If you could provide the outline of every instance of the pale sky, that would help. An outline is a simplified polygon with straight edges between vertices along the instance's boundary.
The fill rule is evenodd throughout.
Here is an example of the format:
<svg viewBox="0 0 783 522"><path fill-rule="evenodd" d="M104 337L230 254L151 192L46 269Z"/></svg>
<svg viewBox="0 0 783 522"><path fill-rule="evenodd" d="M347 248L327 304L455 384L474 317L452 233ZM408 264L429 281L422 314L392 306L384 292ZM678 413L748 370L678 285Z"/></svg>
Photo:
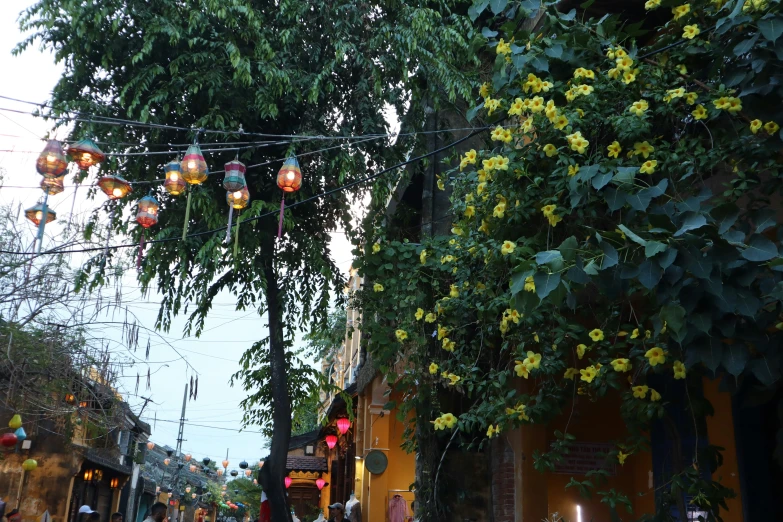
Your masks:
<svg viewBox="0 0 783 522"><path fill-rule="evenodd" d="M183 450L199 459L208 456L214 460L223 460L228 448L233 468L243 459L253 463L266 454L261 436L256 433L238 431L242 414L237 404L245 397L241 388L231 388L228 384L230 377L239 367L237 363L243 351L265 335L267 321L258 317L254 311L236 312L230 295L218 295L201 339L182 338L183 318L176 320L169 334L159 336L142 331L137 354L131 354L119 344L118 326L113 324L96 325L92 330L93 335L115 340L113 349L121 360L142 359L131 366L125 366L119 388L137 414L143 401L133 395L137 373L143 375L138 395L151 397L154 402L144 410L144 419L154 426L152 438L157 444L175 445L184 388L192 373L173 348L177 350L199 374L199 396L197 401L188 403ZM0 203L27 208L36 203L43 194L37 187L41 179L35 168L35 160L45 143L40 139L51 130L50 124L28 115L0 110L0 167L7 172L0 193ZM0 95L35 102L46 102L62 70L54 61L52 55L33 48L15 58L10 51L22 38L16 22L19 13L35 2L31 0L1 0L0 5L0 69L3 73ZM132 272L122 282L123 302L143 327L153 329L158 308L156 296L142 297ZM58 221L46 227L48 245L58 244L58 236L70 214L74 191L69 180L65 192L49 199L50 205L58 213ZM352 258L350 245L343 235L334 234L332 251L339 266L347 273ZM83 189L76 194L75 214L85 215L104 202L102 193L93 201L84 199ZM34 107L0 98L0 108L29 111ZM151 391L144 390L148 366L153 374ZM152 345L149 363L143 361L148 335ZM27 222L21 228L28 231L31 244L37 230ZM103 290L104 296L115 296L116 288ZM63 139L67 135L62 128L56 138ZM106 317L104 321L120 321L117 317Z"/></svg>

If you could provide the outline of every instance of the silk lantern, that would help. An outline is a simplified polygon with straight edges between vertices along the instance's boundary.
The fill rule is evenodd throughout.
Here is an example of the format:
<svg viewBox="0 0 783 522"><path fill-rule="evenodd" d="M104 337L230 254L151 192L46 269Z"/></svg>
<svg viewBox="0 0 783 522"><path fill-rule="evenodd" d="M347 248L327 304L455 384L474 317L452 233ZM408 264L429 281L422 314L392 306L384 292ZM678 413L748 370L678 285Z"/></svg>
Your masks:
<svg viewBox="0 0 783 522"><path fill-rule="evenodd" d="M148 450L153 450L155 446L155 443L151 441L149 441L148 443L147 441L147 446Z"/></svg>
<svg viewBox="0 0 783 522"><path fill-rule="evenodd" d="M164 465L168 466L170 464L171 460L168 458L167 458L163 460L164 464Z"/></svg>
<svg viewBox="0 0 783 522"><path fill-rule="evenodd" d="M223 460L222 463L223 468L227 468L229 466L230 462L227 460Z"/></svg>
<svg viewBox="0 0 783 522"><path fill-rule="evenodd" d="M240 190L246 186L246 178L245 180L246 166L236 159L225 164L225 174L223 182L223 187L229 192L234 192Z"/></svg>
<svg viewBox="0 0 783 522"><path fill-rule="evenodd" d="M8 432L3 434L0 438L0 445L7 447L12 447L16 445L18 441L17 436L13 433Z"/></svg>
<svg viewBox="0 0 783 522"><path fill-rule="evenodd" d="M36 162L36 168L39 173L45 177L52 178L62 176L67 167L67 162L60 142L56 140L49 140L43 151L39 156Z"/></svg>
<svg viewBox="0 0 783 522"><path fill-rule="evenodd" d="M23 462L22 466L23 470L27 471L28 472L32 471L36 469L38 465L37 461L33 459L27 459Z"/></svg>
<svg viewBox="0 0 783 522"><path fill-rule="evenodd" d="M190 493L192 491L192 487L189 485L187 485L185 489L185 493Z"/></svg>
<svg viewBox="0 0 783 522"><path fill-rule="evenodd" d="M197 469L196 465L192 464L189 467L189 469L191 473L195 473Z"/></svg>
<svg viewBox="0 0 783 522"><path fill-rule="evenodd" d="M209 457L206 457L202 459L204 466L208 466L210 464L211 460Z"/></svg>
<svg viewBox="0 0 783 522"><path fill-rule="evenodd" d="M349 419L342 417L344 418L339 418L336 423L337 425L338 430L340 434L346 434L349 429L351 424Z"/></svg>
<svg viewBox="0 0 783 522"><path fill-rule="evenodd" d="M286 489L290 487L292 483L292 479L290 476L286 476L284 480L284 482Z"/></svg>
<svg viewBox="0 0 783 522"><path fill-rule="evenodd" d="M322 478L318 478L315 482L319 490L322 490L326 483L326 481Z"/></svg>
<svg viewBox="0 0 783 522"><path fill-rule="evenodd" d="M186 462L190 462L192 458L192 456L191 454L188 454L184 455L184 461ZM157 208L156 211L156 217L155 222L157 222Z"/></svg>
<svg viewBox="0 0 783 522"><path fill-rule="evenodd" d="M325 441L329 449L333 449L336 445L338 440L337 436L332 434L330 434L325 437Z"/></svg>
<svg viewBox="0 0 783 522"><path fill-rule="evenodd" d="M27 439L27 436L25 431L23 427L19 427L14 433L17 437L18 441L21 442Z"/></svg>
<svg viewBox="0 0 783 522"><path fill-rule="evenodd" d="M230 211L225 241L227 245L230 241L231 228L232 226L233 212L235 209L238 211L247 207L249 203L249 192L246 186L235 192L228 192L226 197L230 210ZM235 260L237 255L238 249L239 229L240 223L238 214L235 233L234 249L233 253Z"/></svg>
<svg viewBox="0 0 783 522"><path fill-rule="evenodd" d="M217 469L216 472L217 476L219 477L223 475L224 471L221 469Z"/></svg>
<svg viewBox="0 0 783 522"><path fill-rule="evenodd" d="M197 494L196 493L192 493L191 496L192 499L196 499L197 498Z"/></svg>
<svg viewBox="0 0 783 522"><path fill-rule="evenodd" d="M187 185L181 174L181 163L177 160L172 160L164 166L165 174L164 189L170 194L174 196L180 195L185 189Z"/></svg>
<svg viewBox="0 0 783 522"><path fill-rule="evenodd" d="M136 218L137 223L142 226L142 230L141 234L137 259L137 270L141 270L141 264L145 247L145 235L146 229L158 223L159 202L149 194L139 200ZM187 455L185 460L190 461L190 455Z"/></svg>
<svg viewBox="0 0 783 522"><path fill-rule="evenodd" d="M83 139L71 145L69 145L67 151L70 158L83 172L91 167L104 161L106 156L98 147L96 143L90 139Z"/></svg>
<svg viewBox="0 0 783 522"><path fill-rule="evenodd" d="M239 467L244 470L245 469L247 469L249 465L248 464L246 461L242 461L241 463L240 461Z"/></svg>
<svg viewBox="0 0 783 522"><path fill-rule="evenodd" d="M180 165L181 174L184 180L190 185L197 185L203 183L207 178L207 166L204 157L198 144L194 142L188 149ZM183 233L182 238L184 242L187 235L191 202L192 189L188 193L188 197L186 205L185 222L183 228Z"/></svg>
<svg viewBox="0 0 783 522"><path fill-rule="evenodd" d="M21 427L22 427L22 419L20 415L18 414L14 414L10 420L8 424L8 426L12 429L17 429Z"/></svg>
<svg viewBox="0 0 783 522"><path fill-rule="evenodd" d="M237 477L238 475L238 471L236 470L232 470L232 472L230 473L232 477Z"/></svg>
<svg viewBox="0 0 783 522"><path fill-rule="evenodd" d="M47 178L43 178L40 184L41 189L48 195L56 195L62 193L64 190L64 180L65 176L59 176L61 177Z"/></svg>
<svg viewBox="0 0 783 522"><path fill-rule="evenodd" d="M112 200L120 199L126 196L132 192L132 187L125 179L118 175L108 175L101 177L98 181L98 185L107 196Z"/></svg>
<svg viewBox="0 0 783 522"><path fill-rule="evenodd" d="M283 220L284 215L285 195L288 193L292 193L297 191L301 188L302 176L298 162L295 156L290 156L283 164L277 176L277 185L283 191L283 195L281 199L281 203L278 232L278 239L280 239L282 234Z"/></svg>
<svg viewBox="0 0 783 522"><path fill-rule="evenodd" d="M25 216L32 222L37 226L40 224L43 218L43 205L39 203L25 210ZM56 219L56 213L50 209L47 208L46 223L50 223Z"/></svg>

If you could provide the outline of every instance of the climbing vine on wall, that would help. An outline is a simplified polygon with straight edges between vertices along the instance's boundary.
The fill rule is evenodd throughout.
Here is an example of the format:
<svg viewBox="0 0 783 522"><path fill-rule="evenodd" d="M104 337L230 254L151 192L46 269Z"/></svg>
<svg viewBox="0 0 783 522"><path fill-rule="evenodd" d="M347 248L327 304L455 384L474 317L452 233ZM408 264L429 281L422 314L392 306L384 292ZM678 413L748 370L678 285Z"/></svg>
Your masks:
<svg viewBox="0 0 783 522"><path fill-rule="evenodd" d="M697 394L703 375L723 378L729 386L776 387L780 380L783 283L779 206L781 185L781 72L783 21L777 1L639 1L647 16L638 23L626 23L617 16L593 18L575 10L559 12L553 2L475 1L470 12L495 58L492 75L480 88L471 117L482 118L494 127L484 149L465 151L446 160L451 167L440 186L451 191L452 235L415 243L395 241L393 230L373 229L358 264L369 283L354 297L363 310L373 360L406 395L402 413L417 407L416 389L423 381L462 398L461 411L443 411L430 421L442 438L473 447L520 425L545 423L572 406L574 399L611 403L608 396L621 397L620 407L605 414L621 416L629 429L606 456L619 465L649 449L648 430L672 400L682 402L696 423L712 410ZM659 515L687 495L690 502L715 520L733 492L710 477L721 461L719 448L708 446L693 451L693 459L674 470L657 495ZM583 481L570 482L585 495L596 494L615 511L632 503L622 492L602 488L604 472L595 471ZM568 451L572 434L556 432L551 450L534 455L537 470L552 470ZM541 20L531 32L519 29L533 15ZM682 391L677 398L663 388Z"/></svg>

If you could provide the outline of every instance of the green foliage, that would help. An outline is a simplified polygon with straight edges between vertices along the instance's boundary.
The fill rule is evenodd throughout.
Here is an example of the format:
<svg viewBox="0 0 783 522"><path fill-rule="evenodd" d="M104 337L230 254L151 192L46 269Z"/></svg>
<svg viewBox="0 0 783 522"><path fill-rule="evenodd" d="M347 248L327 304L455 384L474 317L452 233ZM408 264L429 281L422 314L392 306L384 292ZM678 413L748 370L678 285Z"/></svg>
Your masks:
<svg viewBox="0 0 783 522"><path fill-rule="evenodd" d="M554 2L534 2L474 1L470 17L486 25L482 32L496 53L491 81L483 84L475 113L498 125L484 149L447 158L454 235L413 243L385 239L393 231L367 230L377 247L360 253L360 273L373 283L354 296L367 319L362 326L375 362L410 400L398 406L409 412L422 401L412 391L425 384L440 388L441 415L433 419L434 427L470 448L503 431L530 423L545 424L572 406L575 395L599 402L610 396L621 398L619 414L628 428L608 457L619 464L646 449L645 431L666 415L667 390L699 390L701 375L724 375L736 385L778 386L783 362L780 350L783 276L779 243L783 236L778 213L769 209L781 194L780 109L779 2L695 2L677 21L669 13L687 10L668 1L642 23L631 23L609 14L598 20L556 11ZM680 465L662 488L661 498L681 503L684 492L714 521L732 492L697 471L713 458L700 457ZM536 468L550 470L567 451L569 433L556 437L552 449L534 456ZM615 517L631 503L620 491L596 489ZM686 405L695 422L711 412L688 393ZM536 12L541 20L531 32L519 28ZM402 356L409 364L402 376L391 370ZM597 481L571 483L572 487L592 491ZM449 408L458 418L447 426ZM666 383L657 391L652 381Z"/></svg>

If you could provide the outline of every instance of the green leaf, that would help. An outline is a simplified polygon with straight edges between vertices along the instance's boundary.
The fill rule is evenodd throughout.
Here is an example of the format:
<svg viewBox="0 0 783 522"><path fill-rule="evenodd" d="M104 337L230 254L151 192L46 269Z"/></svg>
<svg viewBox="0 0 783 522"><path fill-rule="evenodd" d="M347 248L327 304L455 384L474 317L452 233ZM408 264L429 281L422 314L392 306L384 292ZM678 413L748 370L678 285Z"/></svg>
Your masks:
<svg viewBox="0 0 783 522"><path fill-rule="evenodd" d="M508 0L490 0L490 8L494 15L500 14L506 7L508 3Z"/></svg>
<svg viewBox="0 0 783 522"><path fill-rule="evenodd" d="M578 242L575 236L571 236L564 241L557 247L562 256L565 260L570 262L574 261L578 247Z"/></svg>
<svg viewBox="0 0 783 522"><path fill-rule="evenodd" d="M479 0L474 2L468 10L468 14L471 19L474 23L475 21L487 7L489 4L489 0Z"/></svg>
<svg viewBox="0 0 783 522"><path fill-rule="evenodd" d="M561 277L559 273L554 273L550 274L543 272L538 272L533 276L536 289L536 293L540 299L544 299L559 285Z"/></svg>
<svg viewBox="0 0 783 522"><path fill-rule="evenodd" d="M526 278L533 272L527 271L525 272L517 272L511 276L510 285L510 291L512 295L516 295L518 293L523 290Z"/></svg>
<svg viewBox="0 0 783 522"><path fill-rule="evenodd" d="M698 213L688 212L681 226L673 235L675 237L679 237L692 230L695 230L707 224L706 217L702 214Z"/></svg>
<svg viewBox="0 0 783 522"><path fill-rule="evenodd" d="M628 195L624 192L610 187L603 191L603 195L608 205L609 211L613 212L618 210L623 207L625 203Z"/></svg>
<svg viewBox="0 0 783 522"><path fill-rule="evenodd" d="M531 66L535 69L540 72L549 72L549 63L547 59L540 55L539 56L534 57L531 62Z"/></svg>
<svg viewBox="0 0 783 522"><path fill-rule="evenodd" d="M725 233L736 221L739 215L739 209L734 203L727 203L717 207L710 212L711 216L715 220L718 227L718 233L721 235Z"/></svg>
<svg viewBox="0 0 783 522"><path fill-rule="evenodd" d="M605 186L613 179L613 175L610 171L606 173L600 174L596 176L592 179L592 185L596 190L600 190Z"/></svg>
<svg viewBox="0 0 783 522"><path fill-rule="evenodd" d="M560 19L566 21L572 21L575 19L576 15L576 9L572 9L566 14L562 14L560 15Z"/></svg>
<svg viewBox="0 0 783 522"><path fill-rule="evenodd" d="M739 344L733 344L733 345L726 347L723 352L722 365L730 374L736 377L740 375L743 371L749 358L749 352L746 346Z"/></svg>
<svg viewBox="0 0 783 522"><path fill-rule="evenodd" d="M626 237L630 239L636 243L642 246L646 246L647 241L642 238L633 232L624 225L619 223L618 227L626 236ZM649 257L651 256L646 256Z"/></svg>
<svg viewBox="0 0 783 522"><path fill-rule="evenodd" d="M663 273L662 269L658 265L658 264L647 258L640 266L640 271L638 277L638 279L643 286L649 290L653 289L657 285L661 278Z"/></svg>
<svg viewBox="0 0 783 522"><path fill-rule="evenodd" d="M710 330L712 326L712 321L711 317L709 313L702 313L700 314L693 314L689 316L689 320L691 324L696 327L700 331L709 334Z"/></svg>
<svg viewBox="0 0 783 522"><path fill-rule="evenodd" d="M566 278L570 281L574 283L581 284L586 284L591 280L583 268L578 266L573 266L566 274Z"/></svg>
<svg viewBox="0 0 783 522"><path fill-rule="evenodd" d="M541 0L523 0L520 4L521 7L526 10L531 12L531 17L534 16L536 12L540 9L541 5Z"/></svg>
<svg viewBox="0 0 783 522"><path fill-rule="evenodd" d="M753 221L756 225L755 233L760 233L769 228L776 225L776 216L777 214L775 210L768 208L764 208L754 212L752 217Z"/></svg>
<svg viewBox="0 0 783 522"><path fill-rule="evenodd" d="M563 53L563 47L560 43L556 43L550 47L546 48L544 52L549 57L554 59L558 59L562 57Z"/></svg>
<svg viewBox="0 0 783 522"><path fill-rule="evenodd" d="M604 254L604 256L602 261L601 270L605 270L618 264L619 258L617 251L613 246L606 241L602 241L600 246Z"/></svg>
<svg viewBox="0 0 783 522"><path fill-rule="evenodd" d="M535 257L537 264L541 265L549 263L556 260L562 260L562 256L559 250L551 250L537 253Z"/></svg>
<svg viewBox="0 0 783 522"><path fill-rule="evenodd" d="M666 251L668 247L666 244L656 241L647 241L645 247L645 256L648 258L652 257L659 253Z"/></svg>
<svg viewBox="0 0 783 522"><path fill-rule="evenodd" d="M733 51L736 56L740 56L747 53L752 49L759 38L758 33L751 38L745 40L741 42L735 46Z"/></svg>
<svg viewBox="0 0 783 522"><path fill-rule="evenodd" d="M659 315L661 321L665 321L668 329L679 336L684 334L686 330L685 325L685 320L686 312L684 308L677 304L669 304L661 308Z"/></svg>
<svg viewBox="0 0 783 522"><path fill-rule="evenodd" d="M775 17L762 19L758 23L758 27L762 35L769 41L774 43L783 33L783 18L776 16Z"/></svg>
<svg viewBox="0 0 783 522"><path fill-rule="evenodd" d="M777 246L764 236L755 234L751 237L747 247L741 252L741 256L749 261L758 262L763 262L777 257L778 253Z"/></svg>
<svg viewBox="0 0 783 522"><path fill-rule="evenodd" d="M778 368L770 365L770 361L765 358L750 361L748 366L753 374L760 382L766 386L770 386L779 380L781 376Z"/></svg>
<svg viewBox="0 0 783 522"><path fill-rule="evenodd" d="M491 29L487 27L483 27L481 32L484 37L488 39L494 38L498 35L498 31L491 30Z"/></svg>
<svg viewBox="0 0 783 522"><path fill-rule="evenodd" d="M616 184L627 184L632 183L636 175L639 171L639 167L619 167L616 174L613 176L612 181L616 182Z"/></svg>

